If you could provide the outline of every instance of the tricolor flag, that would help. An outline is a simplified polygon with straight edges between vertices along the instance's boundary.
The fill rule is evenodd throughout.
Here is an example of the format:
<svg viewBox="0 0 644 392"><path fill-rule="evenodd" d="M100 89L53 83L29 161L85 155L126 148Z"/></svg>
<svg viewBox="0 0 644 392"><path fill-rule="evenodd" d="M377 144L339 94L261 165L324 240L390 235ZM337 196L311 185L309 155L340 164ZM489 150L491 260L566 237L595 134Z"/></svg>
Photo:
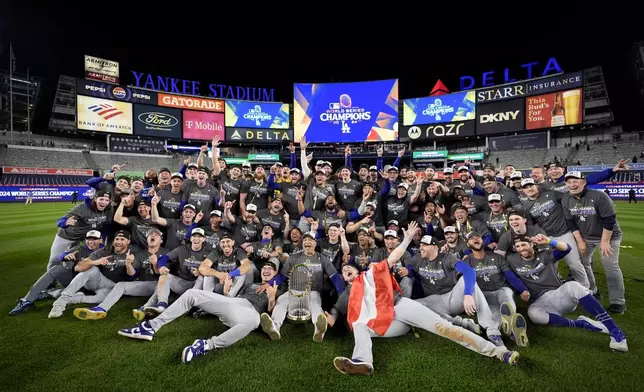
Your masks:
<svg viewBox="0 0 644 392"><path fill-rule="evenodd" d="M351 330L356 322L364 323L381 337L385 334L394 318L394 290L403 293L395 279L390 272L389 266L387 260L374 264L373 268L361 274L353 280L349 301L347 320Z"/></svg>

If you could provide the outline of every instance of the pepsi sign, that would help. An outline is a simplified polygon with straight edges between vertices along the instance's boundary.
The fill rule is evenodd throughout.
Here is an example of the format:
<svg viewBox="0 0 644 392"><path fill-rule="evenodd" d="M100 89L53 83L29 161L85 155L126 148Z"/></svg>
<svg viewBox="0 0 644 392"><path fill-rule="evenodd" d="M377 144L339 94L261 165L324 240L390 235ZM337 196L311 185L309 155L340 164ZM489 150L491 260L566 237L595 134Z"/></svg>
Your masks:
<svg viewBox="0 0 644 392"><path fill-rule="evenodd" d="M116 86L112 84L94 81L78 79L77 82L77 94L98 97L107 99L137 103L151 103L156 104L157 100L157 93L143 90L120 86Z"/></svg>
<svg viewBox="0 0 644 392"><path fill-rule="evenodd" d="M144 105L134 105L134 135L159 137L164 138L177 139L181 139L182 119L182 115L181 110L172 108Z"/></svg>

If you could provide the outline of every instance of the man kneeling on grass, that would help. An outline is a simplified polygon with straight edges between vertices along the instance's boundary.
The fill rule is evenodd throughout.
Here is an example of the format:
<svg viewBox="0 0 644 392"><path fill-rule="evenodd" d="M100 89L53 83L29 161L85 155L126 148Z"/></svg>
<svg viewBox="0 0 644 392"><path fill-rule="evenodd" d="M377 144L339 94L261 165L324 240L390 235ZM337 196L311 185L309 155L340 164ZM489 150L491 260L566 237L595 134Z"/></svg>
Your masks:
<svg viewBox="0 0 644 392"><path fill-rule="evenodd" d="M221 322L231 328L221 334L207 339L196 339L193 344L184 348L181 355L181 361L186 364L196 357L214 349L227 347L242 339L259 326L260 322L260 313L271 312L276 303L276 298L284 292L283 288L276 285L270 286L263 292L259 293L255 291L260 285L268 282L276 276L278 266L273 262L269 260L261 267L261 282L251 284L243 287L237 297L226 297L233 284L233 279L226 279L224 283L224 295L197 289L189 289L159 316L153 320L140 323L135 327L120 330L117 334L131 338L151 341L156 333L161 327L188 312L192 307L196 307L219 318Z"/></svg>
<svg viewBox="0 0 644 392"><path fill-rule="evenodd" d="M373 356L371 348L371 337L387 338L405 335L411 327L421 328L451 340L471 350L488 357L495 357L508 364L517 364L519 357L518 352L508 350L505 346L498 346L463 328L454 325L418 302L404 297L402 291L389 271L402 256L413 239L417 228L417 222L410 222L407 230L403 230L405 239L385 260L371 264L369 271L361 273L359 267L352 263L343 264L342 275L347 285L331 312L326 314L330 326L334 325L339 315L344 314L350 327L353 331L355 343L352 357L335 357L334 362L335 368L342 373L369 375L373 373Z"/></svg>

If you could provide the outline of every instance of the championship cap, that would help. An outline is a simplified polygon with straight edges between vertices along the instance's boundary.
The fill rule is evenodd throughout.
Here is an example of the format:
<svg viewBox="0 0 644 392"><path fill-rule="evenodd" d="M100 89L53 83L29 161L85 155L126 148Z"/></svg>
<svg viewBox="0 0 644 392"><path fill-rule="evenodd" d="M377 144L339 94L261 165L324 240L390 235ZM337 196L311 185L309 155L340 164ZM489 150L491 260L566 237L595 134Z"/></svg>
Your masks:
<svg viewBox="0 0 644 392"><path fill-rule="evenodd" d="M484 170L487 169L494 171L495 171L495 166L491 164L486 164L483 168Z"/></svg>
<svg viewBox="0 0 644 392"><path fill-rule="evenodd" d="M101 237L101 233L97 230L91 230L86 234L86 238L95 239L100 239Z"/></svg>
<svg viewBox="0 0 644 392"><path fill-rule="evenodd" d="M366 168L364 169L369 169L369 165L365 163L362 163L359 167L359 169Z"/></svg>
<svg viewBox="0 0 644 392"><path fill-rule="evenodd" d="M291 168L290 171L291 175L293 173L301 174L301 172L299 168Z"/></svg>
<svg viewBox="0 0 644 392"><path fill-rule="evenodd" d="M546 167L547 169L552 168L563 167L559 162L555 161L551 161L546 164Z"/></svg>
<svg viewBox="0 0 644 392"><path fill-rule="evenodd" d="M325 171L321 169L317 169L316 171L315 169L314 175L318 176L317 175L319 174L324 175L326 176L326 172Z"/></svg>
<svg viewBox="0 0 644 392"><path fill-rule="evenodd" d="M219 210L212 210L210 213L210 217L214 216L221 217L222 217L222 212Z"/></svg>
<svg viewBox="0 0 644 392"><path fill-rule="evenodd" d="M370 207L369 206L375 209L377 208L376 204L373 202L367 202L366 205L366 207Z"/></svg>
<svg viewBox="0 0 644 392"><path fill-rule="evenodd" d="M306 237L310 238L314 240L316 240L316 233L312 231L308 231L303 234L303 238L307 238Z"/></svg>
<svg viewBox="0 0 644 392"><path fill-rule="evenodd" d="M205 237L205 231L203 229L199 228L194 228L193 230L192 228L191 236L197 235L201 235L201 236Z"/></svg>
<svg viewBox="0 0 644 392"><path fill-rule="evenodd" d="M253 213L257 212L257 207L256 205L251 203L246 206L246 210L247 212L251 212Z"/></svg>
<svg viewBox="0 0 644 392"><path fill-rule="evenodd" d="M438 243L434 237L429 235L426 235L422 237L420 241L421 244L432 245L438 245Z"/></svg>
<svg viewBox="0 0 644 392"><path fill-rule="evenodd" d="M195 163L189 163L187 167L188 169L192 168L197 169L200 167Z"/></svg>
<svg viewBox="0 0 644 392"><path fill-rule="evenodd" d="M146 237L149 237L150 235L155 233L161 236L162 236L162 232L157 228L156 227L152 227L148 229L146 233Z"/></svg>
<svg viewBox="0 0 644 392"><path fill-rule="evenodd" d="M464 171L469 172L469 171L468 167L464 166L460 166L457 171L459 172Z"/></svg>
<svg viewBox="0 0 644 392"><path fill-rule="evenodd" d="M126 230L120 230L116 232L115 237L115 238L122 237L126 239L130 240L131 236L131 234Z"/></svg>
<svg viewBox="0 0 644 392"><path fill-rule="evenodd" d="M369 167L369 171L378 171L378 169L376 165L373 165Z"/></svg>
<svg viewBox="0 0 644 392"><path fill-rule="evenodd" d="M453 168L451 167L445 167L443 171L445 173L449 174L453 174Z"/></svg>
<svg viewBox="0 0 644 392"><path fill-rule="evenodd" d="M280 162L278 161L274 163L276 164L274 165L278 166L282 166L284 165Z"/></svg>
<svg viewBox="0 0 644 392"><path fill-rule="evenodd" d="M488 202L496 201L501 202L502 200L502 198L500 194L494 193L489 195L488 196Z"/></svg>
<svg viewBox="0 0 644 392"><path fill-rule="evenodd" d="M534 180L531 178L526 178L521 181L521 186L522 188L526 186L533 185L535 185Z"/></svg>
<svg viewBox="0 0 644 392"><path fill-rule="evenodd" d="M518 171L515 171L510 174L510 179L514 180L519 179L521 179L523 176L522 172Z"/></svg>
<svg viewBox="0 0 644 392"><path fill-rule="evenodd" d="M584 178L582 173L579 171L569 171L571 172L567 172L565 176L565 180L569 179L570 178L579 179L583 179Z"/></svg>
<svg viewBox="0 0 644 392"><path fill-rule="evenodd" d="M324 161L322 160L318 160L315 165L316 167L318 166L322 166L324 165Z"/></svg>
<svg viewBox="0 0 644 392"><path fill-rule="evenodd" d="M188 208L193 209L191 210L196 211L196 207L192 204L187 204L183 207L183 211L184 210Z"/></svg>
<svg viewBox="0 0 644 392"><path fill-rule="evenodd" d="M409 185L406 183L402 182L396 187L401 188L401 187L407 190L409 189Z"/></svg>
<svg viewBox="0 0 644 392"><path fill-rule="evenodd" d="M330 166L328 167L332 168L332 166L331 162L327 161L324 161L323 166Z"/></svg>
<svg viewBox="0 0 644 392"><path fill-rule="evenodd" d="M363 226L358 230L357 235L364 234L368 236L371 236L369 229Z"/></svg>
<svg viewBox="0 0 644 392"><path fill-rule="evenodd" d="M199 172L201 172L208 173L208 172L207 168L203 166L199 166L197 170Z"/></svg>
<svg viewBox="0 0 644 392"><path fill-rule="evenodd" d="M168 168L164 167L160 169L158 173L159 174L163 172L166 172L171 173L171 172Z"/></svg>
<svg viewBox="0 0 644 392"><path fill-rule="evenodd" d="M262 263L262 267L267 265L271 267L276 271L278 270L279 262L278 258L272 257Z"/></svg>
<svg viewBox="0 0 644 392"><path fill-rule="evenodd" d="M454 226L446 226L443 230L444 233L457 233L456 227Z"/></svg>
<svg viewBox="0 0 644 392"><path fill-rule="evenodd" d="M95 193L94 198L105 197L111 198L111 193L108 191L104 190L100 190Z"/></svg>
<svg viewBox="0 0 644 392"><path fill-rule="evenodd" d="M182 174L178 172L174 172L176 173L172 173L171 178L171 179L178 178L182 180L184 179L182 178L184 178Z"/></svg>
<svg viewBox="0 0 644 392"><path fill-rule="evenodd" d="M248 161L242 163L242 168L250 168L252 167L250 163L251 162L246 162Z"/></svg>
<svg viewBox="0 0 644 392"><path fill-rule="evenodd" d="M151 201L146 198L140 198L137 203L137 205L142 205L151 206Z"/></svg>
<svg viewBox="0 0 644 392"><path fill-rule="evenodd" d="M219 239L220 241L226 239L230 239L234 241L234 238L232 234L226 231L219 236Z"/></svg>
<svg viewBox="0 0 644 392"><path fill-rule="evenodd" d="M399 227L399 222L396 220L393 219L391 220L387 223L387 226L389 226L393 224L394 225Z"/></svg>
<svg viewBox="0 0 644 392"><path fill-rule="evenodd" d="M398 233L394 230L386 230L384 234L384 238L390 237L394 237L398 238Z"/></svg>
<svg viewBox="0 0 644 392"><path fill-rule="evenodd" d="M471 239L475 237L481 237L483 236L479 233L475 231L470 231L472 232L467 233L466 238L467 240Z"/></svg>
<svg viewBox="0 0 644 392"><path fill-rule="evenodd" d="M387 170L387 172L393 171L392 170L397 172L399 171L398 167L391 165Z"/></svg>

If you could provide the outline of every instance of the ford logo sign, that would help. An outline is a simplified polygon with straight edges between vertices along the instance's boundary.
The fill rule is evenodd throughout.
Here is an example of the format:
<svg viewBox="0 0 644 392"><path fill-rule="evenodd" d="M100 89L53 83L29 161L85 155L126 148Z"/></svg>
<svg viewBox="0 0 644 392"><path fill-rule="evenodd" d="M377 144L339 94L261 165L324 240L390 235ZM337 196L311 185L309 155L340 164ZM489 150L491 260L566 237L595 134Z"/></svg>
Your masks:
<svg viewBox="0 0 644 392"><path fill-rule="evenodd" d="M168 114L156 112L148 112L139 114L137 119L147 125L155 126L160 127L172 127L178 125L179 122L177 118Z"/></svg>

